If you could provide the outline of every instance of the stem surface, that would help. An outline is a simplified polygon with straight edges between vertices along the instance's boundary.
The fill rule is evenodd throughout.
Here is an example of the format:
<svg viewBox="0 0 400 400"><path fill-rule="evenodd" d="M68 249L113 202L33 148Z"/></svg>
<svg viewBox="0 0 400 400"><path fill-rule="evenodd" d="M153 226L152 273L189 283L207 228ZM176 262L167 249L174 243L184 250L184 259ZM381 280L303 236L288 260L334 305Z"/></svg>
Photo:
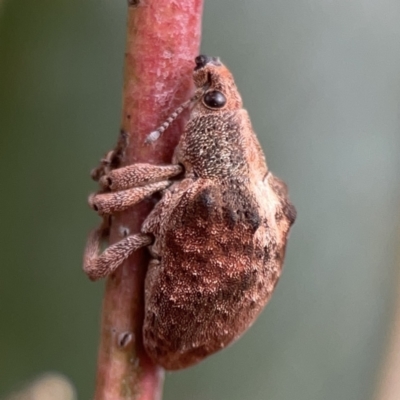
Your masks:
<svg viewBox="0 0 400 400"><path fill-rule="evenodd" d="M122 166L138 162L147 162L157 164L170 164L173 151L177 143L185 121L184 115L177 119L155 143L145 144L146 136L161 124L172 111L192 95L192 72L194 65L194 57L199 53L203 0L130 0L128 6L127 41L124 70L123 104L120 145L123 149ZM144 281L148 260L147 250L139 250L132 257L107 280L103 302L101 334L95 395L95 400L157 400L162 398L163 370L152 362L144 351L142 340L142 326L144 310ZM139 232L142 223L154 204L154 200L150 199L141 203L128 211L116 215L111 225L110 244L120 240L122 228L126 228L132 233Z"/></svg>

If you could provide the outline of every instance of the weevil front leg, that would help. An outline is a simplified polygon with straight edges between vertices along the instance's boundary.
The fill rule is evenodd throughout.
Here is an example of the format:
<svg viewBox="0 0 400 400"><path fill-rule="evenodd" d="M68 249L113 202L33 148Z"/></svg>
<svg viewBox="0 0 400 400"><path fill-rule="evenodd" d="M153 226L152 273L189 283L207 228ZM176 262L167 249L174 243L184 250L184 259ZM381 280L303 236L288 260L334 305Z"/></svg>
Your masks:
<svg viewBox="0 0 400 400"><path fill-rule="evenodd" d="M133 252L142 247L150 245L153 240L150 235L142 234L141 233L128 236L107 248L100 254L102 242L108 237L108 230L101 226L101 227L90 232L87 241L84 253L83 268L85 272L91 280L95 280L106 277L117 269Z"/></svg>
<svg viewBox="0 0 400 400"><path fill-rule="evenodd" d="M103 176L100 181L105 189L111 190L112 192L93 194L89 197L89 203L91 207L101 215L107 215L125 210L154 193L165 189L172 183L166 179L175 176L182 172L182 167L179 165L160 166L148 164L134 164L129 166L114 170Z"/></svg>
<svg viewBox="0 0 400 400"><path fill-rule="evenodd" d="M182 166L176 164L172 165L163 166L144 163L138 163L113 170L101 177L100 181L99 181L103 188L107 188L113 191L119 190L123 190L138 186L140 186L165 180L180 174L183 170Z"/></svg>
<svg viewBox="0 0 400 400"><path fill-rule="evenodd" d="M112 214L123 211L138 203L153 194L166 188L171 185L171 181L161 181L144 186L115 192L93 194L89 196L88 202L90 206L102 216Z"/></svg>

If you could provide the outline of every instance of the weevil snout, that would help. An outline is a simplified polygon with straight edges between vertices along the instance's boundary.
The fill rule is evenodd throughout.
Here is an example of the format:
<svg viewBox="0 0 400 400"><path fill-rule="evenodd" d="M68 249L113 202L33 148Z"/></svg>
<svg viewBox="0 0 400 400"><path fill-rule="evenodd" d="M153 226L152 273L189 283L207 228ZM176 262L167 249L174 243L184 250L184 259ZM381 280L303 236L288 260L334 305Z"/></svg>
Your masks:
<svg viewBox="0 0 400 400"><path fill-rule="evenodd" d="M220 57L212 57L204 55L200 55L195 58L195 63L196 65L194 69L195 71L204 67L208 64L212 64L216 66L221 66L222 64L219 58Z"/></svg>

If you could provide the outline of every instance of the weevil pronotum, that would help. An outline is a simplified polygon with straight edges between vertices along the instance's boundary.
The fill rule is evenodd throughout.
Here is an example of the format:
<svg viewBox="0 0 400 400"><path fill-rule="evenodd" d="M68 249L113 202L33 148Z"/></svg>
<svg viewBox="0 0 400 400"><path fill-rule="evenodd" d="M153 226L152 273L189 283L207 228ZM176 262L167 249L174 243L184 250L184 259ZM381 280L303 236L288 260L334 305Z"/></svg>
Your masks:
<svg viewBox="0 0 400 400"><path fill-rule="evenodd" d="M170 371L193 365L239 338L254 321L270 298L281 273L289 230L297 214L288 198L286 185L268 170L262 150L251 125L247 111L242 108L242 101L231 74L218 58L197 56L193 76L196 89L193 98L177 109L160 128L149 135L148 142L155 141L184 108L191 107L190 117L173 157L172 165L135 164L115 169L101 168L94 174L106 191L89 196L89 204L106 219L114 213L127 209L157 191L161 191L162 196L141 227L141 232L130 234L100 253L100 241L106 235L107 223L89 235L84 257L84 270L92 280L108 276L138 248L148 246L151 256L145 280L145 313L143 331L143 341L147 352L154 361ZM169 180L179 175L179 179Z"/></svg>

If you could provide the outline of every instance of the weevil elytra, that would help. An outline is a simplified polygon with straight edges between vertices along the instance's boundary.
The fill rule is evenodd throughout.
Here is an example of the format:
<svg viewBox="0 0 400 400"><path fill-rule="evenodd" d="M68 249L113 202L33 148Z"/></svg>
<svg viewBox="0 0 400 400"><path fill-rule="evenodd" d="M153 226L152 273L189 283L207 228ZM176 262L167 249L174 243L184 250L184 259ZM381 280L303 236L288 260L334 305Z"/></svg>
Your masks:
<svg viewBox="0 0 400 400"><path fill-rule="evenodd" d="M268 170L263 152L251 125L247 111L242 108L242 100L230 72L217 58L197 56L193 76L196 90L193 98L177 110L160 128L149 135L148 142L154 141L183 109L191 106L190 117L176 150L171 165L135 164L112 170L108 168L97 170L96 177L107 190L90 196L89 203L103 218L126 209L159 190L163 195L141 227L141 232L127 236L100 253L100 242L108 228L104 225L90 234L84 256L84 269L91 279L103 278L113 272L133 252L140 247L149 246L151 257L145 281L145 314L143 330L143 341L147 352L154 361L170 371L193 365L239 338L254 321L271 296L281 273L289 230L296 217L295 209L288 199L286 185ZM179 175L182 179L169 180Z"/></svg>

